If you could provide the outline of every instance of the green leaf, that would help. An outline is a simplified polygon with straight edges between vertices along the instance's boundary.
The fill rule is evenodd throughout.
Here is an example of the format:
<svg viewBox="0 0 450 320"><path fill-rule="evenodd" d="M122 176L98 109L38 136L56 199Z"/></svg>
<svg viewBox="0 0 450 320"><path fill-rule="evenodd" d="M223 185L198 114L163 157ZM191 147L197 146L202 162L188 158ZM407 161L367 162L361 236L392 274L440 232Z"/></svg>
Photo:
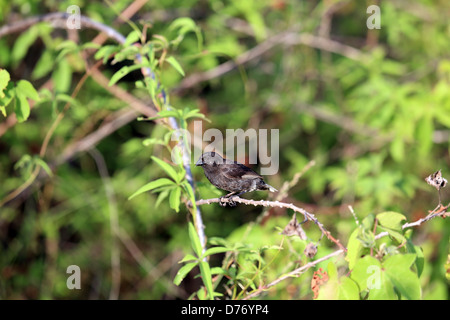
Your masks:
<svg viewBox="0 0 450 320"><path fill-rule="evenodd" d="M202 276L202 280L206 288L209 295L209 300L214 300L214 291L212 283L212 278L211 271L209 265L206 261L200 261L199 265L201 274Z"/></svg>
<svg viewBox="0 0 450 320"><path fill-rule="evenodd" d="M376 217L380 225L387 228L397 231L401 232L402 230L403 221L405 221L406 217L402 214L396 212L390 211L386 212L385 212L377 214Z"/></svg>
<svg viewBox="0 0 450 320"><path fill-rule="evenodd" d="M30 114L30 107L28 101L25 96L20 94L16 91L15 108L14 110L17 118L17 120L19 123L23 122L27 120Z"/></svg>
<svg viewBox="0 0 450 320"><path fill-rule="evenodd" d="M171 110L163 110L159 112L158 111L158 115L153 117L145 118L145 120L152 120L164 118L173 117L177 118L181 115L180 114L177 109L173 109Z"/></svg>
<svg viewBox="0 0 450 320"><path fill-rule="evenodd" d="M155 203L155 208L158 208L159 206L169 194L170 193L170 189L166 189L166 190L160 192L157 199Z"/></svg>
<svg viewBox="0 0 450 320"><path fill-rule="evenodd" d="M368 292L368 300L379 300L396 299L397 296L394 290L394 287L384 271L380 262L372 256L366 256L360 259L359 259L351 273L351 278L358 284L360 292Z"/></svg>
<svg viewBox="0 0 450 320"><path fill-rule="evenodd" d="M349 240L347 246L347 253L345 257L345 258L349 264L349 269L353 269L356 263L360 257L364 249L364 248L358 238L358 236L360 231L357 227L352 233L349 238Z"/></svg>
<svg viewBox="0 0 450 320"><path fill-rule="evenodd" d="M206 257L210 255L221 253L229 251L229 249L225 247L214 247L207 249L203 255L203 257Z"/></svg>
<svg viewBox="0 0 450 320"><path fill-rule="evenodd" d="M381 228L387 231L389 235L398 241L401 242L405 241L405 238L402 233L402 227L403 223L406 219L405 215L395 212L389 211L385 212L375 215L379 223Z"/></svg>
<svg viewBox="0 0 450 320"><path fill-rule="evenodd" d="M187 194L189 199L193 206L193 212L196 212L197 208L196 205L196 201L194 192L192 187L188 181L186 180L184 180L181 185L182 185L185 190Z"/></svg>
<svg viewBox="0 0 450 320"><path fill-rule="evenodd" d="M327 266L327 272L330 280L337 280L338 278L337 268L336 268L335 264L331 261L330 261Z"/></svg>
<svg viewBox="0 0 450 320"><path fill-rule="evenodd" d="M196 266L197 266L198 262L190 262L192 263L187 263L187 264L180 268L175 277L173 281L174 284L178 286L190 271Z"/></svg>
<svg viewBox="0 0 450 320"><path fill-rule="evenodd" d="M34 159L35 163L41 167L47 174L47 175L51 177L52 175L52 171L48 165L45 161L38 157L35 157Z"/></svg>
<svg viewBox="0 0 450 320"><path fill-rule="evenodd" d="M140 188L127 199L130 200L136 196L143 193L154 189L159 187L166 186L174 185L174 183L173 181L166 178L160 178L160 179L150 182Z"/></svg>
<svg viewBox="0 0 450 320"><path fill-rule="evenodd" d="M3 93L4 93L4 98L0 97L0 109L3 115L6 117L6 108L10 103L15 96L16 94L15 88L13 83L11 82L9 82L6 87L6 88Z"/></svg>
<svg viewBox="0 0 450 320"><path fill-rule="evenodd" d="M433 136L434 127L432 119L429 112L426 112L424 116L418 121L416 131L417 145L419 149L419 153L423 156L427 155L433 145L433 140L432 136Z"/></svg>
<svg viewBox="0 0 450 320"><path fill-rule="evenodd" d="M424 254L421 247L417 246L412 243L410 239L408 239L407 242L406 246L409 254L410 253L416 254L415 266L417 271L418 277L420 277L424 268L424 263L425 259L424 258Z"/></svg>
<svg viewBox="0 0 450 320"><path fill-rule="evenodd" d="M379 277L378 273L381 272L381 265L379 261L375 258L371 256L367 255L357 261L353 268L351 272L351 277L358 285L361 291L367 290L376 285L375 281L379 281Z"/></svg>
<svg viewBox="0 0 450 320"><path fill-rule="evenodd" d="M393 159L397 162L401 162L404 160L405 150L405 144L403 140L402 136L399 135L394 138L390 145L390 152Z"/></svg>
<svg viewBox="0 0 450 320"><path fill-rule="evenodd" d="M178 183L181 181L178 179L178 175L176 171L172 166L160 159L154 156L151 156L152 160L156 162L172 179Z"/></svg>
<svg viewBox="0 0 450 320"><path fill-rule="evenodd" d="M25 57L26 53L27 53L30 46L34 43L38 36L39 32L38 27L34 26L29 29L18 36L17 40L15 42L13 47L11 56L14 63L16 63Z"/></svg>
<svg viewBox="0 0 450 320"><path fill-rule="evenodd" d="M169 27L169 30L179 29L179 33L184 35L186 33L191 31L195 31L197 27L195 23L191 18L186 17L182 17L174 20Z"/></svg>
<svg viewBox="0 0 450 320"><path fill-rule="evenodd" d="M57 64L52 74L53 84L54 82L55 90L58 92L68 92L69 89L71 84L72 75L72 71L70 65L66 59L63 59Z"/></svg>
<svg viewBox="0 0 450 320"><path fill-rule="evenodd" d="M141 32L136 30L134 30L130 32L127 37L126 40L123 45L125 47L131 45L136 42L140 40L141 34Z"/></svg>
<svg viewBox="0 0 450 320"><path fill-rule="evenodd" d="M98 50L94 56L96 60L103 58L103 63L105 64L108 60L112 54L118 51L120 47L116 45L105 45Z"/></svg>
<svg viewBox="0 0 450 320"><path fill-rule="evenodd" d="M410 300L417 300L421 299L421 290L420 281L416 273L412 272L410 268L414 262L416 258L415 254L398 254L389 257L383 264L384 269L387 275L395 287L400 293L404 297Z"/></svg>
<svg viewBox="0 0 450 320"><path fill-rule="evenodd" d="M39 101L40 98L38 93L31 83L29 81L25 80L19 80L16 85L16 91L17 89L20 93L20 94L25 96L26 97L36 101Z"/></svg>
<svg viewBox="0 0 450 320"><path fill-rule="evenodd" d="M193 249L197 256L197 257L201 257L202 255L202 246L196 230L193 224L190 221L189 226L189 236L191 243L191 245Z"/></svg>
<svg viewBox="0 0 450 320"><path fill-rule="evenodd" d="M171 56L167 58L166 57L166 61L174 67L174 69L180 73L184 78L185 74L185 73L181 66L176 59L172 56Z"/></svg>
<svg viewBox="0 0 450 320"><path fill-rule="evenodd" d="M32 72L31 77L33 79L39 79L45 76L51 72L54 68L55 63L55 59L54 55L52 51L48 49L46 49L42 54Z"/></svg>
<svg viewBox="0 0 450 320"><path fill-rule="evenodd" d="M4 91L6 88L10 80L10 75L8 71L0 68L0 98L4 98L5 96Z"/></svg>
<svg viewBox="0 0 450 320"><path fill-rule="evenodd" d="M339 279L338 295L338 299L341 300L359 300L360 298L358 285L351 279L348 277L344 276Z"/></svg>
<svg viewBox="0 0 450 320"><path fill-rule="evenodd" d="M139 69L144 66L141 64L136 64L138 65L126 66L123 67L119 70L112 76L108 85L111 86L118 82L119 80L131 72L135 70Z"/></svg>
<svg viewBox="0 0 450 320"><path fill-rule="evenodd" d="M191 118L199 118L203 119L208 122L211 122L204 114L199 111L199 109L189 110L184 109L183 119L187 120Z"/></svg>
<svg viewBox="0 0 450 320"><path fill-rule="evenodd" d="M179 212L180 201L181 193L181 187L175 187L170 193L169 201L170 207L176 211L177 212Z"/></svg>
<svg viewBox="0 0 450 320"><path fill-rule="evenodd" d="M191 261L198 261L198 258L190 254L186 254L184 258L180 261L178 262L181 263Z"/></svg>

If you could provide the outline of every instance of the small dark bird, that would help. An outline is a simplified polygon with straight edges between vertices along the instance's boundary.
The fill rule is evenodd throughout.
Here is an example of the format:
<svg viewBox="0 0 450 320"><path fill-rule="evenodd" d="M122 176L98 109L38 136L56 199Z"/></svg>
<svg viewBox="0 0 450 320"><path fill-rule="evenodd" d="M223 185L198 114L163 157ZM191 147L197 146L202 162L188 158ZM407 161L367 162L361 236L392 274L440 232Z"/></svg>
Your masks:
<svg viewBox="0 0 450 320"><path fill-rule="evenodd" d="M223 190L229 191L230 193L220 198L222 200L225 198L230 198L228 202L231 206L235 206L236 204L231 197L238 197L245 193L257 190L268 190L275 193L278 190L264 182L263 177L244 165L238 162L222 158L217 152L208 152L203 154L197 162L195 166L202 166L207 179L216 187ZM221 201L220 206L226 206L226 202Z"/></svg>

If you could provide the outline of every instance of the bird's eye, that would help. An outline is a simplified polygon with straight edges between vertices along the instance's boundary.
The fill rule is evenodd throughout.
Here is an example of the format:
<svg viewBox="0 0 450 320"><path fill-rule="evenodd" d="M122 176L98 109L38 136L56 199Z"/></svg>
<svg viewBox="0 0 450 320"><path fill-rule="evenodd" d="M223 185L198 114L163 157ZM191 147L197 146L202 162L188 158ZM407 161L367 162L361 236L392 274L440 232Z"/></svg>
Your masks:
<svg viewBox="0 0 450 320"><path fill-rule="evenodd" d="M215 157L215 152L211 152L211 156L214 157Z"/></svg>

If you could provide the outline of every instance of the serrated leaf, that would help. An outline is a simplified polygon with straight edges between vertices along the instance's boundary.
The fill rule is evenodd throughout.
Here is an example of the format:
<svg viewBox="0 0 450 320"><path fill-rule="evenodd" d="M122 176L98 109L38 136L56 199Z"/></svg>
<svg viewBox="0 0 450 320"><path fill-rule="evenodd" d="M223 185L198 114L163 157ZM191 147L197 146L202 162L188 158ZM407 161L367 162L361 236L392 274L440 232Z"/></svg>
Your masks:
<svg viewBox="0 0 450 320"><path fill-rule="evenodd" d="M202 276L202 280L206 288L209 295L209 300L214 300L214 291L212 283L212 278L211 271L209 265L206 261L200 261L199 265L201 274Z"/></svg>
<svg viewBox="0 0 450 320"><path fill-rule="evenodd" d="M174 284L178 286L191 270L196 266L197 266L198 262L190 262L192 263L187 263L187 264L180 268L175 277L173 281Z"/></svg>
<svg viewBox="0 0 450 320"><path fill-rule="evenodd" d="M130 200L136 196L145 192L155 189L159 187L166 186L174 185L174 183L172 180L165 178L160 178L160 179L150 182L140 188L127 199Z"/></svg>
<svg viewBox="0 0 450 320"><path fill-rule="evenodd" d="M195 228L193 224L190 221L189 226L189 236L191 243L191 245L193 249L197 256L197 257L201 257L202 255L202 248L201 243Z"/></svg>
<svg viewBox="0 0 450 320"><path fill-rule="evenodd" d="M177 60L172 56L169 57L165 59L176 71L178 71L184 78L185 74L185 73L183 69Z"/></svg>
<svg viewBox="0 0 450 320"><path fill-rule="evenodd" d="M119 46L115 45L106 45L102 47L96 52L96 53L94 57L97 60L103 58L103 64L105 64L112 54L118 51L119 50Z"/></svg>
<svg viewBox="0 0 450 320"><path fill-rule="evenodd" d="M215 267L211 268L211 274L218 275L226 275L228 274L226 270L220 267Z"/></svg>
<svg viewBox="0 0 450 320"><path fill-rule="evenodd" d="M142 64L138 64L136 65L128 66L124 66L119 70L112 76L108 85L109 86L111 86L118 82L119 80L128 74L133 71L141 68L142 66Z"/></svg>
<svg viewBox="0 0 450 320"><path fill-rule="evenodd" d="M134 30L130 32L126 38L125 42L124 42L123 46L126 46L124 47L131 45L136 42L140 40L141 34L142 33L136 30Z"/></svg>
<svg viewBox="0 0 450 320"><path fill-rule="evenodd" d="M159 206L169 194L170 192L170 190L165 190L160 192L157 199L155 203L155 208L158 208Z"/></svg>
<svg viewBox="0 0 450 320"><path fill-rule="evenodd" d="M178 183L179 182L178 175L176 171L172 166L160 159L154 156L151 156L152 160L156 162L172 179Z"/></svg>
<svg viewBox="0 0 450 320"><path fill-rule="evenodd" d="M206 257L210 255L221 253L229 251L229 249L225 247L215 247L207 249L203 255L203 257Z"/></svg>
<svg viewBox="0 0 450 320"><path fill-rule="evenodd" d="M181 263L191 261L197 261L198 259L198 258L190 254L186 254L182 260L178 262Z"/></svg>
<svg viewBox="0 0 450 320"><path fill-rule="evenodd" d="M170 192L169 203L170 207L176 211L177 212L179 212L180 201L181 193L181 187L176 187Z"/></svg>

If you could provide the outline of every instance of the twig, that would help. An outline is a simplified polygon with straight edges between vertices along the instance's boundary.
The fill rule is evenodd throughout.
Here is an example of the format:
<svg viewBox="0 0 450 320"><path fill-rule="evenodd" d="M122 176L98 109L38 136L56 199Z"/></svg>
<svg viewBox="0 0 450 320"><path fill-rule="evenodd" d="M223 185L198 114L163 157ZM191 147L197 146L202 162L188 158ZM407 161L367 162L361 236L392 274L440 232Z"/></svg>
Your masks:
<svg viewBox="0 0 450 320"><path fill-rule="evenodd" d="M120 252L117 239L119 232L119 222L116 197L103 155L98 150L94 148L88 151L96 163L99 173L104 185L106 195L108 200L111 235L111 278L111 286L109 298L111 300L117 300L119 297L121 281L121 273Z"/></svg>
<svg viewBox="0 0 450 320"><path fill-rule="evenodd" d="M277 201L273 201L259 200L260 201L246 199L238 197L232 197L233 202L241 203L247 205L261 206L268 207L274 207L287 208L304 215L305 219L309 220L315 223L319 228L322 232L322 236L324 235L331 241L338 245L341 250L346 251L347 249L340 242L340 241L334 238L329 231L326 230L322 223L320 223L316 217L311 213L303 209L298 207L291 203L286 203ZM204 199L196 201L197 206L208 204L223 202L230 202L230 198L214 198L210 199Z"/></svg>
<svg viewBox="0 0 450 320"><path fill-rule="evenodd" d="M292 179L291 181L287 181L283 184L275 198L274 201L280 201L284 199L287 195L289 190L295 186L298 182L299 180L304 174L306 172L312 167L316 164L315 160L310 160L301 171L296 173ZM255 222L255 223L259 224L268 215L269 209L265 208L263 211L257 218Z"/></svg>
<svg viewBox="0 0 450 320"><path fill-rule="evenodd" d="M193 74L185 78L178 87L174 89L174 93L178 93L182 92L186 89L194 87L196 84L216 78L225 74L233 70L238 66L242 65L261 56L273 48L281 44L289 46L303 44L315 48L342 55L350 59L359 61L364 60L366 56L358 49L347 45L342 44L336 41L306 33L299 34L289 30L287 31L281 32L270 37L260 44L238 56L235 60L228 61L220 65L213 69L204 72Z"/></svg>
<svg viewBox="0 0 450 320"><path fill-rule="evenodd" d="M448 205L444 206L440 205L430 212L430 214L425 217L418 220L414 222L406 223L402 225L402 230L406 229L407 228L415 227L419 226L428 221L440 216L442 217L446 217L448 213L447 209L449 208L450 204L450 202ZM381 238L389 235L389 233L387 232L381 232L374 237L375 241Z"/></svg>
<svg viewBox="0 0 450 320"><path fill-rule="evenodd" d="M262 286L243 298L243 300L247 300L253 298L266 291L271 287L288 278L297 277L305 272L312 267L313 267L319 263L327 260L333 257L344 253L346 251L343 249L339 249L327 255L316 260L310 262L301 267L298 268L288 273L281 276L275 280L266 285Z"/></svg>

